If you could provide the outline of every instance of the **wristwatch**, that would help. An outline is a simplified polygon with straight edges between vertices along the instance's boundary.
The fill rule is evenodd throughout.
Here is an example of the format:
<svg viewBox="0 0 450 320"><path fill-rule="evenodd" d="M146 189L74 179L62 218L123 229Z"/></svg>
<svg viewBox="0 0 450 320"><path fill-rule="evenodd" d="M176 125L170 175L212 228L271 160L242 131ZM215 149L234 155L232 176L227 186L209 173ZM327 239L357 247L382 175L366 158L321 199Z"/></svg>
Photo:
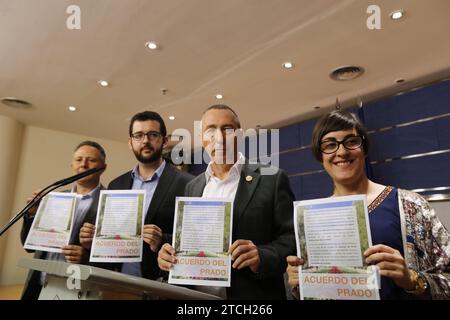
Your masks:
<svg viewBox="0 0 450 320"><path fill-rule="evenodd" d="M410 270L411 276L411 278L414 284L414 289L410 290L405 290L407 293L415 295L420 295L424 293L427 290L428 286L426 279L421 273L414 270Z"/></svg>

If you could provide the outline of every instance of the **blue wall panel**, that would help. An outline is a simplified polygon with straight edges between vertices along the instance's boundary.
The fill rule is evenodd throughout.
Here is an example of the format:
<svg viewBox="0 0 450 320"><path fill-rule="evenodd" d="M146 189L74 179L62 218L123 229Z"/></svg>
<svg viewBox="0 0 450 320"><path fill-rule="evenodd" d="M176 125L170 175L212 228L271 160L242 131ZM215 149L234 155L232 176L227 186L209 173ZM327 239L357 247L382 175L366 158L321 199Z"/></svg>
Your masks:
<svg viewBox="0 0 450 320"><path fill-rule="evenodd" d="M311 145L313 129L317 121L317 119L311 119L300 124L300 145L303 146L307 146Z"/></svg>
<svg viewBox="0 0 450 320"><path fill-rule="evenodd" d="M378 164L372 166L375 181L385 184L393 185L399 187L408 189L427 188L442 186L448 186L450 183L450 153L446 153L425 157L416 158L401 160L396 160L389 162Z"/></svg>
<svg viewBox="0 0 450 320"><path fill-rule="evenodd" d="M288 150L289 149L297 148L300 146L299 127L299 126L300 125L297 124L286 127L280 129L280 151Z"/></svg>
<svg viewBox="0 0 450 320"><path fill-rule="evenodd" d="M438 144L440 149L450 149L450 116L436 120L437 134L437 138Z"/></svg>
<svg viewBox="0 0 450 320"><path fill-rule="evenodd" d="M427 121L427 122L415 124L410 126L394 128L386 131L377 132L369 136L371 145L369 153L371 160L380 160L388 158L392 158L440 150L440 146L437 138L438 127L436 121Z"/></svg>
<svg viewBox="0 0 450 320"><path fill-rule="evenodd" d="M295 195L296 200L304 200L317 198L328 197L332 194L333 190L333 184L331 179L326 172L321 172L323 173L310 174L302 176L298 176L290 177L290 181L291 187Z"/></svg>
<svg viewBox="0 0 450 320"><path fill-rule="evenodd" d="M367 128L372 129L376 129L403 123L414 121L420 119L450 112L450 81L446 81L431 86L401 95L387 98L368 105L364 107L364 115Z"/></svg>

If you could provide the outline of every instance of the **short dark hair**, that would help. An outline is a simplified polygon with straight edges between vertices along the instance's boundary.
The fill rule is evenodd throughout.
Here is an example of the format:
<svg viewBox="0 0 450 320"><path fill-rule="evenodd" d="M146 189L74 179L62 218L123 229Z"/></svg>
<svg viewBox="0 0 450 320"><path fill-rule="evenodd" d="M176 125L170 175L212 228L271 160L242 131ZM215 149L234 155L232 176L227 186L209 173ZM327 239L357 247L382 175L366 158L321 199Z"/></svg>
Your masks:
<svg viewBox="0 0 450 320"><path fill-rule="evenodd" d="M159 122L160 126L160 130L163 137L167 136L167 130L164 121L161 116L157 113L152 111L144 111L134 115L131 119L129 126L129 136L131 137L132 133L133 125L135 121L141 121L139 122L146 121L155 121Z"/></svg>
<svg viewBox="0 0 450 320"><path fill-rule="evenodd" d="M217 105L213 105L204 110L203 115L207 113L208 111L213 110L227 110L231 112L234 115L236 123L239 129L241 126L239 118L236 112L230 107L226 105L222 104L215 104Z"/></svg>
<svg viewBox="0 0 450 320"><path fill-rule="evenodd" d="M79 149L84 146L88 146L96 148L100 153L102 159L104 163L106 159L106 154L104 148L98 143L94 141L92 141L86 140L77 145L78 146L74 149L74 153L75 152Z"/></svg>
<svg viewBox="0 0 450 320"><path fill-rule="evenodd" d="M313 130L312 141L312 152L315 158L320 162L322 162L322 153L320 149L321 140L324 136L330 132L342 130L346 130L355 128L358 135L362 136L363 140L363 150L365 155L368 155L369 143L368 135L367 131L362 123L356 115L350 112L342 110L336 110L322 116L317 122Z"/></svg>

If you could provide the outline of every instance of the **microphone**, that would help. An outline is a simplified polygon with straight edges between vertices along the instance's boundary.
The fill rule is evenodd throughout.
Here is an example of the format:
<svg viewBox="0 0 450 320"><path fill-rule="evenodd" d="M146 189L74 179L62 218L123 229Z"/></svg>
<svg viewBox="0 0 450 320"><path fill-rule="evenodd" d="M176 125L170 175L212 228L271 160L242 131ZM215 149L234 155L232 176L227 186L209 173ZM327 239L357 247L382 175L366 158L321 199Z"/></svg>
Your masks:
<svg viewBox="0 0 450 320"><path fill-rule="evenodd" d="M62 179L48 186L41 191L18 213L0 230L0 236L2 235L15 223L32 207L46 195L52 191L62 186L66 185L83 178L90 175L102 171L107 167L103 166L103 167L91 169L83 172L64 179Z"/></svg>
<svg viewBox="0 0 450 320"><path fill-rule="evenodd" d="M62 186L66 185L83 178L92 174L96 173L105 169L105 166L103 166L103 167L91 169L88 170L72 176L64 179L59 180L52 184L52 186L58 185L59 187Z"/></svg>

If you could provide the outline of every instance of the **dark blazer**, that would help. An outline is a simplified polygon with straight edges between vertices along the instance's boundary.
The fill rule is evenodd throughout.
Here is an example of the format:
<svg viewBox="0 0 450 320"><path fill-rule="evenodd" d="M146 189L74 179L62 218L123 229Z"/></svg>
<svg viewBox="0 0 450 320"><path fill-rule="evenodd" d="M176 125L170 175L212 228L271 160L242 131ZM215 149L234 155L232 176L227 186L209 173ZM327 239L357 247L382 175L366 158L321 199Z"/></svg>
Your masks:
<svg viewBox="0 0 450 320"><path fill-rule="evenodd" d="M193 179L193 175L175 169L167 161L165 167L160 177L143 224L154 224L161 228L163 232L162 245L166 242L170 242L173 226L175 207L175 201L177 196L183 196L185 187L188 182ZM161 274L160 270L157 263L157 257L158 253L150 250L150 246L144 242L143 251L143 255L141 264L142 276L148 279L157 279ZM107 189L118 190L131 189L133 182L131 170L113 180L109 185ZM120 272L122 264L114 263L110 268Z"/></svg>
<svg viewBox="0 0 450 320"><path fill-rule="evenodd" d="M286 269L286 256L296 253L296 248L293 224L293 206L294 196L291 190L287 175L280 169L275 175L261 175L261 165L243 164L242 171L233 206L233 228L232 242L239 239L250 240L258 247L260 258L260 268L258 273L254 274L248 267L241 270L232 269L231 278L231 287L227 288L227 299L286 299L283 275ZM206 184L205 174L201 174L187 185L185 195L195 197L201 197Z"/></svg>
<svg viewBox="0 0 450 320"><path fill-rule="evenodd" d="M27 277L22 294L21 300L37 300L39 296L42 287L40 279L41 277L41 272L30 270ZM83 223L87 221L88 217L96 216L100 192L105 187L101 186L99 190L93 194L93 198L92 203L85 216L81 225L74 228L71 235L70 244L75 245L80 245L79 237L79 233ZM22 245L24 245L29 232L33 222L34 216L30 217L27 213L25 213L22 226L21 233L21 239ZM43 251L25 250L28 252L35 252L34 258L39 259L46 259L48 253ZM63 192L71 192L67 190Z"/></svg>

